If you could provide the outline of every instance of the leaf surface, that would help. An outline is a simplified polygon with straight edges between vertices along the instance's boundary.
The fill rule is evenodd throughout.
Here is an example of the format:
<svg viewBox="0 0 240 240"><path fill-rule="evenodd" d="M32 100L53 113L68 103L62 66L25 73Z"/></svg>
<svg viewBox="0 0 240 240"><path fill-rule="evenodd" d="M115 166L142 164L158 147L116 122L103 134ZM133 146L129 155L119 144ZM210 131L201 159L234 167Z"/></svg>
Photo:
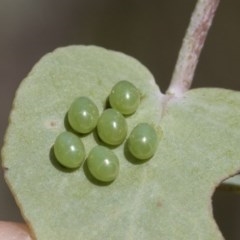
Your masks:
<svg viewBox="0 0 240 240"><path fill-rule="evenodd" d="M211 197L216 186L223 180L240 170L240 94L234 91L219 89L197 89L189 91L181 99L171 98L162 94L149 71L136 60L123 54L91 46L72 46L59 49L43 57L22 83L16 95L4 146L2 151L5 176L27 222L28 222L37 240L56 239L61 240L70 239L74 240L83 239L92 240L99 239L130 240L153 239L186 240L199 239L203 240L223 239L212 216ZM140 90L142 97L140 106L135 114L127 118L129 133L137 123L147 122L162 130L163 134L156 154L150 161L140 164L129 155L124 144L113 150L120 159L120 174L114 182L108 185L100 184L90 177L85 164L76 171L68 171L56 164L51 148L57 135L69 127L66 121L66 114L71 103L78 96L89 96L102 112L106 105L106 100L114 84L122 80L129 80ZM100 143L95 133L82 137L87 152Z"/></svg>

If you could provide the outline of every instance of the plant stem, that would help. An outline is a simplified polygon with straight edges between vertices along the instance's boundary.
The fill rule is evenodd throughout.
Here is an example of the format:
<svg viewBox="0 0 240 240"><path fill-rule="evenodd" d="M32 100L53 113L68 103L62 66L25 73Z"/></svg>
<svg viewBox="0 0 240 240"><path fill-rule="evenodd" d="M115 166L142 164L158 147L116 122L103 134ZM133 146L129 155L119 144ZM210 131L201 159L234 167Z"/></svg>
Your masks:
<svg viewBox="0 0 240 240"><path fill-rule="evenodd" d="M198 0L194 10L192 14L191 19L182 44L175 67L167 94L176 96L178 97L183 95L190 87L192 83L195 71L201 51L205 41L207 34L209 30L220 0Z"/></svg>

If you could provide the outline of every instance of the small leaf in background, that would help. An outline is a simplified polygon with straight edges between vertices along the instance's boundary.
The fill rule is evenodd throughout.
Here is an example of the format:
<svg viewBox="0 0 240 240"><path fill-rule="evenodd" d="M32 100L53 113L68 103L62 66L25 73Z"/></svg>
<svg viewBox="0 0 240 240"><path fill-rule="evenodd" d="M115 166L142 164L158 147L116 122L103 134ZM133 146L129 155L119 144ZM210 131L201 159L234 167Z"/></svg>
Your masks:
<svg viewBox="0 0 240 240"><path fill-rule="evenodd" d="M150 72L136 60L123 54L91 46L73 46L59 49L43 57L20 86L15 99L2 153L6 179L21 209L23 215L37 240L55 239L62 240L70 239L74 240L83 239L89 240L102 239L126 240L157 239L183 240L202 239L223 239L213 218L211 204L211 196L219 183L240 170L240 92L220 89L197 89L188 91L182 98L170 98L161 93ZM141 93L141 101L136 112L126 118L129 134L137 124L145 122L161 130L163 135L154 157L145 162L135 160L129 153L125 143L111 149L118 156L120 168L118 177L110 184L102 184L92 178L85 164L75 171L67 171L56 163L52 149L56 137L62 132L69 129L66 118L67 112L73 100L81 96L91 97L101 113L108 105L107 98L113 86L121 80L126 80L134 84ZM91 149L101 143L95 131L90 134L81 136L88 155Z"/></svg>

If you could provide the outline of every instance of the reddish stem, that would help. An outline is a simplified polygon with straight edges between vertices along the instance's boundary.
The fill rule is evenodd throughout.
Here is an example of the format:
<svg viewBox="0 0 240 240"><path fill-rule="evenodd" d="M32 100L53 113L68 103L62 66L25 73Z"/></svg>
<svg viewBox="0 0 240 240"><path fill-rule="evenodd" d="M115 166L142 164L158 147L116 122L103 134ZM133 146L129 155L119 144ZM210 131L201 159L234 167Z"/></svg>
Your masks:
<svg viewBox="0 0 240 240"><path fill-rule="evenodd" d="M220 0L198 0L195 8L192 14L190 22L184 38L182 46L179 53L178 57L173 74L170 85L167 91L167 94L173 95L178 97L184 94L191 86L193 80L194 74L198 61L200 54L206 38L207 34L209 30Z"/></svg>

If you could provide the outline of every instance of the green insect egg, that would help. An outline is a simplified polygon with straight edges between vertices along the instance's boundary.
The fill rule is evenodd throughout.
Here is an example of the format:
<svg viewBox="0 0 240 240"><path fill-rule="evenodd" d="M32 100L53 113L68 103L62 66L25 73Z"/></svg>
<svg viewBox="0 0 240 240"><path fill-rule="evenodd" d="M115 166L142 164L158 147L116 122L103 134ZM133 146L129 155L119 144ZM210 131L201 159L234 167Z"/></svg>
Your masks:
<svg viewBox="0 0 240 240"><path fill-rule="evenodd" d="M108 109L104 111L100 117L97 125L97 129L98 135L103 142L110 145L118 145L122 143L125 139L127 135L127 124L125 119L122 114L117 111L113 109Z"/></svg>
<svg viewBox="0 0 240 240"><path fill-rule="evenodd" d="M96 127L99 116L99 112L97 107L89 98L85 97L79 97L72 103L68 112L68 120L71 127L77 132L85 134L90 132Z"/></svg>
<svg viewBox="0 0 240 240"><path fill-rule="evenodd" d="M137 109L140 103L140 93L138 89L131 83L128 81L120 81L113 87L109 96L109 102L112 108L116 109L116 110L125 115L133 114Z"/></svg>
<svg viewBox="0 0 240 240"><path fill-rule="evenodd" d="M85 149L83 144L80 138L72 133L70 132L62 132L56 139L53 147L55 156L58 162L63 166L67 168L75 168L79 167L84 160L85 158Z"/></svg>
<svg viewBox="0 0 240 240"><path fill-rule="evenodd" d="M146 160L150 158L154 155L156 151L158 146L159 140L157 133L153 127L147 123L140 123L131 132L127 142L127 146L131 154L136 158L140 160Z"/></svg>
<svg viewBox="0 0 240 240"><path fill-rule="evenodd" d="M118 176L119 170L119 161L116 155L109 149L105 147L101 146L96 146L91 150L87 159L87 164L89 171L92 175L95 178L100 181L106 182L110 182L114 180Z"/></svg>

